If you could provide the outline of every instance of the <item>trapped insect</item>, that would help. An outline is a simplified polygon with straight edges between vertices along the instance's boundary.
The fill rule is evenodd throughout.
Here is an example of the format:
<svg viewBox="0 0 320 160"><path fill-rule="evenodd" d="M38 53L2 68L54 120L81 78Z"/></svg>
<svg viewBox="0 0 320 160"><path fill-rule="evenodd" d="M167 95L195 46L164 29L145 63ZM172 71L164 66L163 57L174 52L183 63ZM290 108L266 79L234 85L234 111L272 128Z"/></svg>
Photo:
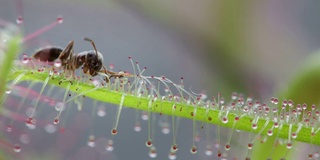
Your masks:
<svg viewBox="0 0 320 160"><path fill-rule="evenodd" d="M75 41L70 41L64 50L58 47L51 47L42 49L36 52L33 56L33 58L43 62L53 62L57 59L61 61L61 65L65 70L70 71L71 71L73 77L76 69L79 69L83 65L82 69L85 74L90 74L91 76L95 76L99 73L104 73L107 75L105 80L109 83L109 78L114 77L116 77L121 78L125 76L129 76L130 75L125 73L119 72L120 73L109 71L106 68L103 64L103 55L99 52L97 50L94 41L90 39L85 37L84 40L87 41L91 42L92 46L93 46L94 50L84 51L77 54L74 54L73 48L74 42Z"/></svg>

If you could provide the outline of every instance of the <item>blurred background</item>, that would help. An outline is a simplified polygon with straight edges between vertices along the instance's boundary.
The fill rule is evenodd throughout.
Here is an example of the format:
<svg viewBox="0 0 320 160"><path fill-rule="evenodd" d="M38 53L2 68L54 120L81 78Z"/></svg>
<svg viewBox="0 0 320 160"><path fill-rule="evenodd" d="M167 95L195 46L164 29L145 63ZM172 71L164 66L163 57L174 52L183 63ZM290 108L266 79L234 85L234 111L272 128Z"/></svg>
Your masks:
<svg viewBox="0 0 320 160"><path fill-rule="evenodd" d="M65 47L71 39L75 41L74 51L78 52L92 49L90 43L83 41L82 37L89 37L94 40L98 49L104 56L105 64L115 64L115 70L131 70L131 65L127 57L132 56L135 61L139 61L140 65L148 68L145 74L159 76L163 75L179 83L180 77L184 77L186 87L192 86L192 90L198 93L206 93L210 97L214 96L219 92L228 99L234 91L262 99L268 99L280 90L285 89L290 78L294 76L306 56L318 49L320 21L320 1L314 0L303 1L297 0L242 1L208 0L197 1L191 0L163 0L159 1L137 0L94 0L90 1L78 0L63 1L59 0L0 0L0 18L9 22L15 22L19 15L23 16L24 22L21 26L25 36L56 20L58 15L62 15L65 22L25 43L24 52L30 56L37 49L49 45ZM137 133L133 131L133 121L135 111L128 110L123 113L120 122L120 133L114 138L115 148L113 152L108 153L109 159L148 159L148 151L144 144L147 137L147 130ZM190 155L189 150L192 141L191 128L185 130L183 126L191 126L191 121L183 121L179 130L178 144L182 147L177 154L180 159L207 159L202 152L196 155ZM89 133L84 131L78 141L78 145L64 153L66 155L59 155L61 159L72 159L87 152L85 146ZM30 156L43 157L61 153L53 146L46 143L52 143L49 136L42 135L41 143L45 143L46 149L29 151ZM158 159L166 159L171 143L171 135L162 136L158 133L155 142L158 142ZM113 116L102 123L92 123L97 133L108 138L113 120ZM87 116L91 116L89 108ZM142 127L146 129L146 122ZM87 104L93 103L87 100ZM36 148L45 144L39 144Z"/></svg>

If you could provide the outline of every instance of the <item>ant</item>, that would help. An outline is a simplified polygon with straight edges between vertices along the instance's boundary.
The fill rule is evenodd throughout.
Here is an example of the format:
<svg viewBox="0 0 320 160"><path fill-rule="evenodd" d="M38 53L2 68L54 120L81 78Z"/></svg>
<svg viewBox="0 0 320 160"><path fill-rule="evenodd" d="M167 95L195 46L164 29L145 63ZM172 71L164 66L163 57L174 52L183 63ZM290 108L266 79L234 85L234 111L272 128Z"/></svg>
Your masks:
<svg viewBox="0 0 320 160"><path fill-rule="evenodd" d="M33 55L33 58L40 60L38 61L47 62L52 62L58 59L61 61L61 66L66 70L71 71L73 76L76 69L79 69L83 65L82 69L85 74L89 74L94 77L95 76L99 73L104 73L107 75L105 80L108 84L110 78L113 77L117 78L121 78L125 76L130 76L129 74L125 73L108 71L104 65L103 64L103 55L99 52L97 50L94 41L86 37L83 40L91 42L92 46L93 46L94 50L86 51L81 52L75 55L73 49L74 41L70 41L64 50L60 48L56 47L45 48L40 50Z"/></svg>

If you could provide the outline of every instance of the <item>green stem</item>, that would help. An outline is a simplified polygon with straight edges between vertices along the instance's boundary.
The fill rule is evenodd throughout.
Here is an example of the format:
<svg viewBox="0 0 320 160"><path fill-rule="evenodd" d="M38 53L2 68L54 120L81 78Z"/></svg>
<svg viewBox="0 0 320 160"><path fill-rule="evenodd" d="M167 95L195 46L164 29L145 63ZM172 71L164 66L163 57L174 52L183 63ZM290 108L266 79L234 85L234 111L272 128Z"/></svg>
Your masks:
<svg viewBox="0 0 320 160"><path fill-rule="evenodd" d="M219 125L225 127L232 128L233 126L234 119L236 115L233 113L228 113L228 123L222 123L219 117L221 110L206 109L202 107L199 107L171 101L162 101L160 100L153 102L151 110L148 106L148 102L150 101L150 98L142 97L137 97L137 96L121 92L110 90L106 88L100 88L94 90L95 86L80 82L77 82L70 86L70 91L77 93L82 94L93 99L103 102L115 104L119 105L122 95L126 94L123 102L123 106L140 110L149 111L168 115L172 115L189 119L194 119L198 121ZM246 115L241 116L240 120L236 124L236 128L243 131L255 133L260 133L260 131L262 135L267 135L267 130L272 127L273 123L269 123L262 132L261 130L268 120L260 118L257 124L257 129L253 130L251 121L253 117ZM21 81L35 81L42 82L48 77L48 73L44 73L36 72L32 73L28 70L15 70L8 79L13 80L21 74L25 74L21 79ZM311 133L311 127L302 127L295 141L310 143ZM65 77L57 76L49 80L48 84L63 88L67 88L70 83L68 82L58 83ZM283 124L282 130L279 130L279 138L287 139L289 131L289 124ZM320 133L316 133L316 134L313 138L313 144L320 145ZM298 127L296 124L292 126L292 131L296 131ZM172 108L175 104L176 108L176 112L172 112ZM278 128L273 129L273 133L278 133ZM197 107L196 113L193 118L194 108Z"/></svg>

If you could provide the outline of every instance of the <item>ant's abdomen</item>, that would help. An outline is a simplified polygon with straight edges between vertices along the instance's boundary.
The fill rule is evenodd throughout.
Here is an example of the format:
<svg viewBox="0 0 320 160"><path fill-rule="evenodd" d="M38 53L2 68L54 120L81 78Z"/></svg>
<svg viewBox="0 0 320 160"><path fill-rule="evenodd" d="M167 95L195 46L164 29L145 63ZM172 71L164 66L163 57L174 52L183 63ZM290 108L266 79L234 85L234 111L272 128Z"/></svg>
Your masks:
<svg viewBox="0 0 320 160"><path fill-rule="evenodd" d="M44 62L49 61L47 62L52 62L57 59L62 51L62 49L57 47L51 47L47 48L41 49L40 50L36 52L33 56L33 58Z"/></svg>

